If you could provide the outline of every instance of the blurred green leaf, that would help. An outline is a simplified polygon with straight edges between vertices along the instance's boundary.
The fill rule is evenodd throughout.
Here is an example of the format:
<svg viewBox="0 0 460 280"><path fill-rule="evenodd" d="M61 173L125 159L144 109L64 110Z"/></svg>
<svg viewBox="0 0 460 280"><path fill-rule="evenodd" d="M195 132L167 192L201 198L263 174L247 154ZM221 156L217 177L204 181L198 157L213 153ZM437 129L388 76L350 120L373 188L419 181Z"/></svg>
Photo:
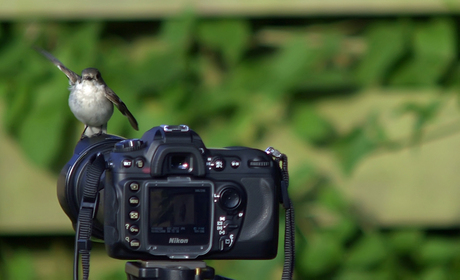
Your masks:
<svg viewBox="0 0 460 280"><path fill-rule="evenodd" d="M303 70L316 61L317 57L315 52L308 46L308 41L301 37L296 37L286 42L286 43L273 59L271 67L270 80L267 81L266 87L266 91L275 96L278 96L285 93L285 91L293 88L300 80L309 79L308 73Z"/></svg>
<svg viewBox="0 0 460 280"><path fill-rule="evenodd" d="M6 263L7 280L24 279L29 279L31 280L36 279L36 272L32 264L33 262L33 258L30 253L25 250L21 250L13 253L10 257L5 259Z"/></svg>
<svg viewBox="0 0 460 280"><path fill-rule="evenodd" d="M357 127L336 143L333 148L337 155L342 168L346 174L350 174L357 164L361 160L377 148L377 143L372 139L368 136L364 128Z"/></svg>
<svg viewBox="0 0 460 280"><path fill-rule="evenodd" d="M331 210L333 210L339 213L347 209L348 204L345 198L342 194L337 188L330 186L324 186L318 191L317 202Z"/></svg>
<svg viewBox="0 0 460 280"><path fill-rule="evenodd" d="M104 275L102 279L105 280L126 280L127 276L125 272L123 270L119 269L119 270L109 272Z"/></svg>
<svg viewBox="0 0 460 280"><path fill-rule="evenodd" d="M39 166L52 166L55 160L60 153L59 147L62 145L62 136L65 131L65 125L69 113L69 109L67 105L67 94L60 91L53 84L49 84L38 89L35 93L37 97L34 105L28 113L23 125L19 131L19 143L24 150L35 163ZM37 139L46 139L45 143Z"/></svg>
<svg viewBox="0 0 460 280"><path fill-rule="evenodd" d="M334 143L332 147L338 158L344 172L349 175L359 162L366 156L370 154L378 148L382 147L386 144L387 138L384 128L378 118L378 116L375 112L368 115L366 122L362 126L358 125L349 132L341 137Z"/></svg>
<svg viewBox="0 0 460 280"><path fill-rule="evenodd" d="M368 269L381 263L388 257L389 251L385 240L383 236L378 233L366 233L351 249L349 254L345 262L345 266L352 268L364 269Z"/></svg>
<svg viewBox="0 0 460 280"><path fill-rule="evenodd" d="M422 272L419 279L424 280L445 280L452 279L449 275L445 267L441 266L437 266L433 267L429 267Z"/></svg>
<svg viewBox="0 0 460 280"><path fill-rule="evenodd" d="M292 124L295 131L303 140L317 144L326 142L328 139L334 135L333 125L326 120L326 119L319 115L312 105L297 105L294 110L292 120L293 118Z"/></svg>
<svg viewBox="0 0 460 280"><path fill-rule="evenodd" d="M246 21L240 20L215 20L211 21L204 21L199 24L197 35L198 39L203 45L208 46L212 49L222 52L224 59L229 66L235 65L240 59L247 47L249 41L250 31Z"/></svg>
<svg viewBox="0 0 460 280"><path fill-rule="evenodd" d="M455 24L450 18L436 18L426 22L417 24L414 32L412 46L413 50L413 54L409 60L398 70L395 73L392 80L392 84L397 85L417 85L432 86L437 84L445 73L456 57L456 48L457 42L456 37Z"/></svg>
<svg viewBox="0 0 460 280"><path fill-rule="evenodd" d="M393 275L392 276L390 271L374 270L356 270L346 269L338 273L337 277L333 279L340 280L371 280L369 279L376 280L388 280L395 279Z"/></svg>
<svg viewBox="0 0 460 280"><path fill-rule="evenodd" d="M312 275L312 276L324 274L339 265L344 256L344 249L341 244L333 235L327 234L317 234L308 238L308 243L305 251L302 252L298 257L297 264L298 262L297 268L307 275Z"/></svg>
<svg viewBox="0 0 460 280"><path fill-rule="evenodd" d="M186 11L174 18L166 20L163 24L160 37L167 43L169 48L176 54L185 55L189 48L191 43L193 31L196 22L196 18L193 12L189 11Z"/></svg>
<svg viewBox="0 0 460 280"><path fill-rule="evenodd" d="M404 20L394 21L382 20L371 23L367 28L367 32L366 37L368 46L365 54L357 69L357 79L364 85L370 85L382 83L386 76L390 74L390 70L407 50L408 21Z"/></svg>
<svg viewBox="0 0 460 280"><path fill-rule="evenodd" d="M414 142L420 141L423 133L423 128L429 123L433 121L439 112L442 107L443 103L438 99L433 100L433 101L423 104L413 102L409 102L403 105L399 108L397 108L396 112L402 115L408 113L415 115L415 121L413 125L412 140Z"/></svg>
<svg viewBox="0 0 460 280"><path fill-rule="evenodd" d="M446 238L438 238L435 237L428 239L414 252L415 258L420 264L425 265L433 265L437 264L440 265L444 265L454 260L454 258L460 255L460 243Z"/></svg>
<svg viewBox="0 0 460 280"><path fill-rule="evenodd" d="M247 260L243 261L227 260L220 260L207 261L207 264L211 266L216 269L215 274L232 279L279 279L282 271L280 253L277 258L273 260Z"/></svg>
<svg viewBox="0 0 460 280"><path fill-rule="evenodd" d="M14 89L10 90L6 89L5 98L7 106L4 115L4 123L5 127L8 131L14 135L17 135L18 130L24 121L27 116L27 112L30 110L32 98L31 96L32 92L27 84L20 84Z"/></svg>
<svg viewBox="0 0 460 280"><path fill-rule="evenodd" d="M395 252L399 254L408 254L414 251L418 250L424 240L424 234L419 230L407 230L401 229L389 234L388 240L391 245L392 249Z"/></svg>

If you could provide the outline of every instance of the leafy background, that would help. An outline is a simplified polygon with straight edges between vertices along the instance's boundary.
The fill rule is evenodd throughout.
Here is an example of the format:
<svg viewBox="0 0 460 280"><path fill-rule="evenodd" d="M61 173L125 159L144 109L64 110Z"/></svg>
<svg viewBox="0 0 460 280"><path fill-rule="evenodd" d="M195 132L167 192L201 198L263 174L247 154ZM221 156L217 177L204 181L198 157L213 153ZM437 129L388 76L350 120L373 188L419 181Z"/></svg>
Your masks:
<svg viewBox="0 0 460 280"><path fill-rule="evenodd" d="M374 154L419 147L425 143L424 130L444 110L446 97L457 99L460 76L460 62L458 58L458 18L453 16L371 18L268 18L264 19L230 18L201 18L187 11L176 18L147 22L0 22L0 96L5 105L2 121L7 133L18 142L24 153L34 164L57 173L70 156L82 129L67 107L67 78L30 47L36 45L48 50L76 72L91 66L98 67L112 89L119 94L139 121L140 132L133 131L124 117L116 111L109 123L109 132L129 138L142 136L142 132L156 125L185 123L199 133L208 147L240 145L263 149L271 144L290 156L291 192L297 212L297 248L296 279L457 279L460 275L460 238L456 229L442 230L410 226L394 228L383 228L357 214L353 205L340 190L341 180L291 145L299 142L303 147L331 154L341 177L351 176L362 160ZM0 279L62 279L71 277L72 238L68 236L27 236L0 237ZM393 137L377 111L356 122L345 131L318 111L318 103L350 100L368 94L382 94L391 89L406 90L433 90L436 97L425 102L411 101L395 105L391 110L396 119L412 115L412 129L406 138ZM282 263L282 247L279 256L272 261L209 261L219 274L236 279L280 279ZM123 262L109 259L99 244L93 252L92 279L125 279ZM328 222L310 213L319 208L328 213Z"/></svg>

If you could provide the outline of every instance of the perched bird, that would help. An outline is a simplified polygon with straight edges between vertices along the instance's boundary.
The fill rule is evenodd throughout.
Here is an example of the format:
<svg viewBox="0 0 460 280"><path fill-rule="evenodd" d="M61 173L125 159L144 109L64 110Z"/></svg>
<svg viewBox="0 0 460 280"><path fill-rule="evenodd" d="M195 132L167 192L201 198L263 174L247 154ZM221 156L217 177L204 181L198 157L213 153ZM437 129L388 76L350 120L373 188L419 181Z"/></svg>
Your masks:
<svg viewBox="0 0 460 280"><path fill-rule="evenodd" d="M122 100L117 95L114 91L107 86L102 77L98 69L94 68L87 68L83 70L81 76L64 66L59 60L49 53L39 48L34 48L52 62L68 77L70 86L69 88L70 92L68 103L71 110L78 120L85 124L85 128L81 136L82 138L86 136L89 137L107 132L107 123L113 113L113 104L117 107L122 114L126 116L134 129L138 131L138 124L136 120Z"/></svg>

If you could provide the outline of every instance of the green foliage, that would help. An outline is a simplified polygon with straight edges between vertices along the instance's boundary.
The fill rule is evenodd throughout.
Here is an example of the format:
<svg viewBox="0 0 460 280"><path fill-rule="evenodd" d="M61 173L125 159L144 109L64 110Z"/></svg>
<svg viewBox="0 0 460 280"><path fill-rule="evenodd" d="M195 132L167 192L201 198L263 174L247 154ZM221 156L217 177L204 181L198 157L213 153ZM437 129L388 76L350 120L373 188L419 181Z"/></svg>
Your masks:
<svg viewBox="0 0 460 280"><path fill-rule="evenodd" d="M353 211L353 207L337 189L341 181L336 178L351 176L363 159L378 152L407 147L407 139L392 139L380 113L375 111L345 127L337 124L318 109L321 104L335 100L350 102L369 88L434 88L444 90L459 87L460 65L456 52L458 36L454 18L436 17L426 19L370 19L366 21L338 21L330 19L322 23L313 21L293 29L284 28L282 32L265 33L256 29L252 21L245 19L202 19L185 12L181 17L161 21L158 33L152 24L128 34L111 30L110 23L95 22L81 23L16 23L0 25L0 96L4 104L2 121L7 131L20 145L26 155L38 166L57 172L68 159L83 127L72 115L67 105L68 94L66 77L56 67L33 50L30 46L37 45L51 52L67 66L77 72L87 67L98 67L109 86L122 98L139 121L140 132L133 131L125 117L116 111L108 125L108 132L126 137L140 137L147 129L160 124L187 124L200 134L208 146L242 145L256 147L275 141L283 146L276 148L294 151L289 156L299 164L291 165L291 191L297 211L298 234L297 279L452 279L460 275L460 248L457 239L451 239L419 229L382 230ZM391 108L396 118L410 115L414 117L410 144L423 144L425 127L435 120L444 107L441 101L436 98L427 102L409 101ZM220 274L237 279L271 279L280 274L282 261L280 256L272 261L238 261L212 262ZM34 279L34 271L16 269L30 261L27 254L20 251L4 261L9 279ZM330 174L319 164L310 159L304 150L329 153L340 174ZM123 279L124 275L119 270L107 271L105 279Z"/></svg>
<svg viewBox="0 0 460 280"><path fill-rule="evenodd" d="M36 272L34 268L31 264L33 263L33 259L31 255L25 250L22 250L15 252L8 256L5 260L6 275L6 279L32 279L30 280L36 279Z"/></svg>
<svg viewBox="0 0 460 280"><path fill-rule="evenodd" d="M368 52L363 56L362 60L357 69L357 79L365 85L377 85L382 83L389 74L391 69L395 64L407 50L407 36L410 32L409 31L410 22L401 20L391 22L381 20L371 23L366 33L366 37L368 44Z"/></svg>
<svg viewBox="0 0 460 280"><path fill-rule="evenodd" d="M226 65L230 67L235 65L239 62L247 47L250 36L250 31L247 23L243 21L233 20L219 20L215 21L205 21L200 24L198 28L197 37L198 42L202 44L203 46L216 51L222 55Z"/></svg>
<svg viewBox="0 0 460 280"><path fill-rule="evenodd" d="M415 25L410 44L412 51L409 58L394 74L393 83L397 85L406 85L429 86L436 85L446 72L446 71L456 57L456 45L455 24L452 20L444 18L437 18L428 22L420 23Z"/></svg>

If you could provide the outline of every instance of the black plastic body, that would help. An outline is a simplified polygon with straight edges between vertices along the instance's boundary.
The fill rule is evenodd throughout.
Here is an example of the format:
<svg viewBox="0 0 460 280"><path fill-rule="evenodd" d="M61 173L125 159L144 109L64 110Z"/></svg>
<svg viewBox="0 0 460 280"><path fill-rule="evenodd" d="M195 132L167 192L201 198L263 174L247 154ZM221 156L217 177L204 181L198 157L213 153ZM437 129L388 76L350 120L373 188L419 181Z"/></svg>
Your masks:
<svg viewBox="0 0 460 280"><path fill-rule="evenodd" d="M75 177L79 178L84 171L85 159L103 147L108 168L101 182L104 188L96 220L103 223L103 237L109 256L120 259L158 260L167 259L270 259L276 257L278 245L280 192L281 172L279 166L271 157L261 150L243 147L235 147L219 149L207 149L197 134L193 130L159 127L154 127L145 133L141 139L129 139L118 143L115 136L81 144L90 146L76 149L74 157L64 168L58 183L58 194L61 206L74 223L79 202L81 183ZM208 211L209 222L204 228L209 231L208 241L195 247L183 236L177 237L173 232L167 238L171 244L163 244L158 249L152 234L151 219L151 191L156 188L171 188L181 190L191 189L197 192L209 192L209 197L199 205ZM176 165L176 157L180 159L184 158L190 165ZM106 151L109 146L115 146L112 151ZM131 205L134 197L135 205ZM92 148L95 144L98 148Z"/></svg>

